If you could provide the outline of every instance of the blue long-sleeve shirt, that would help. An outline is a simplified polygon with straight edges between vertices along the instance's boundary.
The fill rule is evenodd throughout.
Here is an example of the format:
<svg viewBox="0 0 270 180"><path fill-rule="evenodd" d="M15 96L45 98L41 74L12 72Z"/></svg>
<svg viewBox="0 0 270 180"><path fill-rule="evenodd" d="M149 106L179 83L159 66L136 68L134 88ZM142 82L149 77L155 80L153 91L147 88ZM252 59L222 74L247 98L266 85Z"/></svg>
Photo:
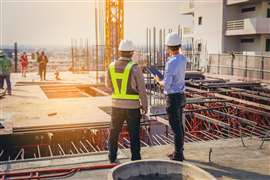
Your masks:
<svg viewBox="0 0 270 180"><path fill-rule="evenodd" d="M183 55L179 54L178 55L171 57L168 58L168 60L165 65L164 82L164 93L167 94L180 93L184 92L185 88L185 75L187 59Z"/></svg>

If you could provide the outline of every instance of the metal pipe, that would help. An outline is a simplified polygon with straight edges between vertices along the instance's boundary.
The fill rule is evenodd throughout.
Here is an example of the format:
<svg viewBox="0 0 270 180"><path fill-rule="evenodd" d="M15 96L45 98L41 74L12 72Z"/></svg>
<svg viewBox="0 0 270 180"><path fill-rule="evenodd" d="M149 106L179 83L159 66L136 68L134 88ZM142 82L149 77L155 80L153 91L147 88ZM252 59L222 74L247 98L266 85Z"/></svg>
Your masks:
<svg viewBox="0 0 270 180"><path fill-rule="evenodd" d="M41 156L40 149L39 145L37 145L38 156L40 159Z"/></svg>
<svg viewBox="0 0 270 180"><path fill-rule="evenodd" d="M161 135L162 137L166 139L169 143L173 143L175 142L164 135Z"/></svg>
<svg viewBox="0 0 270 180"><path fill-rule="evenodd" d="M184 136L184 140L186 140L188 142L194 142L191 138L186 135ZM185 132L186 132L186 131L185 130Z"/></svg>
<svg viewBox="0 0 270 180"><path fill-rule="evenodd" d="M6 177L8 177L11 179L21 180L30 179L48 179L64 177L69 176L77 172L82 171L95 170L106 169L110 169L118 165L116 164L99 164L95 165L87 166L82 166L80 165L76 167L68 168L51 168L35 170L16 171L8 172L0 172L0 177L2 177L2 179Z"/></svg>
<svg viewBox="0 0 270 180"><path fill-rule="evenodd" d="M83 153L81 154L85 153L80 147L79 149L80 153Z"/></svg>
<svg viewBox="0 0 270 180"><path fill-rule="evenodd" d="M3 148L0 153L0 159L1 157L4 153L4 152Z"/></svg>
<svg viewBox="0 0 270 180"><path fill-rule="evenodd" d="M123 144L122 145L119 141L118 144L122 149L126 149L126 148Z"/></svg>
<svg viewBox="0 0 270 180"><path fill-rule="evenodd" d="M154 135L152 136L154 139L158 144L158 145L162 145L162 143L160 143Z"/></svg>
<svg viewBox="0 0 270 180"><path fill-rule="evenodd" d="M49 152L51 157L53 157L53 155L52 150L50 145L48 145Z"/></svg>
<svg viewBox="0 0 270 180"><path fill-rule="evenodd" d="M223 130L229 132L226 134L225 135L229 136L229 133L234 135L236 137L240 137L240 135L235 133L236 132L230 131L226 128L221 127L222 129ZM235 130L236 129L230 128L231 129Z"/></svg>
<svg viewBox="0 0 270 180"><path fill-rule="evenodd" d="M152 146L153 144L152 138L150 134L147 129L148 128L142 127L144 130L145 131L150 143L149 145Z"/></svg>
<svg viewBox="0 0 270 180"><path fill-rule="evenodd" d="M145 146L148 147L150 146L142 140L139 141Z"/></svg>
<svg viewBox="0 0 270 180"><path fill-rule="evenodd" d="M77 154L80 154L79 150L77 148L73 142L72 140L71 143L73 147L76 151Z"/></svg>
<svg viewBox="0 0 270 180"><path fill-rule="evenodd" d="M70 148L70 154L74 155L72 154L74 154L72 150Z"/></svg>
<svg viewBox="0 0 270 180"><path fill-rule="evenodd" d="M88 139L86 139L86 143L95 151L93 152L97 152L97 149L90 143Z"/></svg>
<svg viewBox="0 0 270 180"><path fill-rule="evenodd" d="M83 143L81 140L80 143L86 152L89 153L89 151Z"/></svg>
<svg viewBox="0 0 270 180"><path fill-rule="evenodd" d="M128 147L130 147L130 141L124 137L123 136L123 140L126 142L127 142Z"/></svg>
<svg viewBox="0 0 270 180"><path fill-rule="evenodd" d="M199 140L193 137L188 137L191 135L187 133L185 133L185 138L187 138L191 141L189 142L200 142L202 140Z"/></svg>
<svg viewBox="0 0 270 180"><path fill-rule="evenodd" d="M21 159L24 159L22 158L24 151L24 149L22 147L19 152L17 154L14 160L17 160L21 154Z"/></svg>
<svg viewBox="0 0 270 180"><path fill-rule="evenodd" d="M196 136L195 136L192 134L188 132L185 133L191 136L198 141L205 142L207 142L202 139Z"/></svg>
<svg viewBox="0 0 270 180"><path fill-rule="evenodd" d="M63 155L65 155L65 153L63 149L59 143L58 146L60 149Z"/></svg>
<svg viewBox="0 0 270 180"><path fill-rule="evenodd" d="M156 133L156 137L160 139L163 143L168 144L168 142L167 142L161 137L157 134Z"/></svg>
<svg viewBox="0 0 270 180"><path fill-rule="evenodd" d="M97 150L100 151L102 150L100 148L97 144L96 146Z"/></svg>
<svg viewBox="0 0 270 180"><path fill-rule="evenodd" d="M207 135L213 139L214 140L219 139L223 138L207 131L203 131L203 134L204 132L206 136ZM215 138L216 138L217 139L215 139Z"/></svg>
<svg viewBox="0 0 270 180"><path fill-rule="evenodd" d="M62 156L63 155L61 151L62 150L58 150L59 155Z"/></svg>

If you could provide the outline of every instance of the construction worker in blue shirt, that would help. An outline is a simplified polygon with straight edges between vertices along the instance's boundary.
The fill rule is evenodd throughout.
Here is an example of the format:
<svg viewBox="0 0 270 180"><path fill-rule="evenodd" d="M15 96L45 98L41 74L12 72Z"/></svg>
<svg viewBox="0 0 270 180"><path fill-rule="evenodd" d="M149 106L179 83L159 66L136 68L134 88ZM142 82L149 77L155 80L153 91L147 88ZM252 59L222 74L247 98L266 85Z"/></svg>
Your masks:
<svg viewBox="0 0 270 180"><path fill-rule="evenodd" d="M179 52L181 45L181 40L177 33L169 33L166 37L165 42L169 55L165 67L164 80L159 79L156 75L155 79L160 85L164 86L164 92L166 96L166 110L168 115L169 123L174 134L174 141L175 149L173 153L168 156L173 160L179 161L183 161L184 157L183 155L184 137L184 129L182 121L183 121L182 115L183 113L183 109L186 100L184 92L185 90L185 77L186 65L187 61L186 57Z"/></svg>

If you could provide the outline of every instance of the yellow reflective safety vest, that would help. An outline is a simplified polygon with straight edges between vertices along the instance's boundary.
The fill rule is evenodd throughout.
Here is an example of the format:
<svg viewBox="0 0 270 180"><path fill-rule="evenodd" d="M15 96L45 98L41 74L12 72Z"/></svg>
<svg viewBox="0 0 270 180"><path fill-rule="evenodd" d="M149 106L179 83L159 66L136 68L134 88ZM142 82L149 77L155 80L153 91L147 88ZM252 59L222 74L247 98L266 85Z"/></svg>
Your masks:
<svg viewBox="0 0 270 180"><path fill-rule="evenodd" d="M133 65L137 64L132 61L130 61L126 66L123 72L124 73L120 73L116 72L115 68L115 64L114 62L109 65L109 71L111 78L112 83L114 91L113 90L112 98L115 99L133 100L139 100L139 95L133 94L127 94L127 89L129 77L129 75L133 66ZM117 80L121 80L121 89L119 92L119 86L118 88Z"/></svg>

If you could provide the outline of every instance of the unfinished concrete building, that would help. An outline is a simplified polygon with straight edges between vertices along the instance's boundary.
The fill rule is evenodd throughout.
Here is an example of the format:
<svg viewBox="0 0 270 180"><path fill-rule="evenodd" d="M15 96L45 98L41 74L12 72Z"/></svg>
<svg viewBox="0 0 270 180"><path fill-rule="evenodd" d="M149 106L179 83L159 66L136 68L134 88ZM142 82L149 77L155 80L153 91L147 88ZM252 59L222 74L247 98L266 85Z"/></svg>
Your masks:
<svg viewBox="0 0 270 180"><path fill-rule="evenodd" d="M191 0L181 10L181 14L192 15L193 17L193 35L194 39L200 39L205 43L197 43L197 49L201 50L203 46L207 46L208 52L211 53L220 53L233 51L241 53L245 53L255 55L269 54L270 50L270 1L266 0L226 0L210 1L206 3L202 1Z"/></svg>

